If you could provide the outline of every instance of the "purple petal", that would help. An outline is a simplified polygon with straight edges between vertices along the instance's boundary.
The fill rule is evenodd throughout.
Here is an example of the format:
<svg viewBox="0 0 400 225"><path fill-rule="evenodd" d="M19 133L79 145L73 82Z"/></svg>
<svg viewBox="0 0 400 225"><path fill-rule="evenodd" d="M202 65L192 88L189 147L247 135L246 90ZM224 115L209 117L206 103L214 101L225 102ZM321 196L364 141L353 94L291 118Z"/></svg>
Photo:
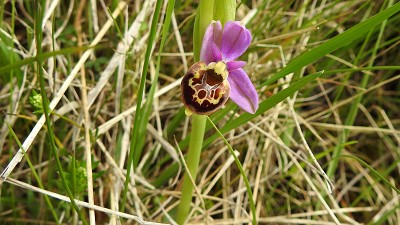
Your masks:
<svg viewBox="0 0 400 225"><path fill-rule="evenodd" d="M207 28L203 38L202 46L200 54L200 60L205 62L207 63L219 61L222 59L222 54L221 56L220 48L222 37L222 27L220 21L213 21Z"/></svg>
<svg viewBox="0 0 400 225"><path fill-rule="evenodd" d="M230 71L240 68L244 67L246 64L246 62L244 61L230 61L226 63L228 71Z"/></svg>
<svg viewBox="0 0 400 225"><path fill-rule="evenodd" d="M237 21L229 21L225 24L222 36L221 45L221 51L226 61L230 61L234 60L244 53L249 46L252 38L250 31L243 26Z"/></svg>
<svg viewBox="0 0 400 225"><path fill-rule="evenodd" d="M240 68L229 72L228 81L230 85L231 90L230 95L231 100L235 102L239 107L248 112L253 114L257 111L258 107L258 96L257 92L250 79L246 73L243 69Z"/></svg>

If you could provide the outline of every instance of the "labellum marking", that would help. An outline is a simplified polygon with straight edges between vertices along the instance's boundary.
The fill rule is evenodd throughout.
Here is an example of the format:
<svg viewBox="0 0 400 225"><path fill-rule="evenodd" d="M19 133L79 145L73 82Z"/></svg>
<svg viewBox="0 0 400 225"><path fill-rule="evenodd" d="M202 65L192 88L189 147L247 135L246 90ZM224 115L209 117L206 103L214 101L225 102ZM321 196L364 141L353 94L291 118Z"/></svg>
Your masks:
<svg viewBox="0 0 400 225"><path fill-rule="evenodd" d="M223 62L213 62L207 65L203 62L199 62L192 65L182 80L181 85L181 97L183 102L188 110L194 113L204 115L208 115L223 107L229 97L230 87L227 80L228 72L226 69L226 64Z"/></svg>

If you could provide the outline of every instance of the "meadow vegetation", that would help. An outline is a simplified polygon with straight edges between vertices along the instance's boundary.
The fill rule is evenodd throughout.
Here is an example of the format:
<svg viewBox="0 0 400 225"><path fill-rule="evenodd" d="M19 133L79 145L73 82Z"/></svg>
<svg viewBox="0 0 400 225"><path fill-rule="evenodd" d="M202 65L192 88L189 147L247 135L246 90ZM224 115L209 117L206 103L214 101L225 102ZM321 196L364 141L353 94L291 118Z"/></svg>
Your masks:
<svg viewBox="0 0 400 225"><path fill-rule="evenodd" d="M0 189L0 224L95 224L173 224L180 197L191 124L180 99L180 80L193 63L193 27L198 1L148 0L137 1L107 0L54 1L0 0ZM220 110L209 116L188 224L251 224L253 210L259 224L381 224L400 225L400 63L400 4L392 0L302 0L277 1L259 0L237 1L236 20L240 20L252 33L253 39L249 49L239 59L247 62L244 68L256 87L260 98L260 109L254 114L246 113L230 101ZM230 147L239 159L251 188L255 205L252 210L244 180L232 155Z"/></svg>

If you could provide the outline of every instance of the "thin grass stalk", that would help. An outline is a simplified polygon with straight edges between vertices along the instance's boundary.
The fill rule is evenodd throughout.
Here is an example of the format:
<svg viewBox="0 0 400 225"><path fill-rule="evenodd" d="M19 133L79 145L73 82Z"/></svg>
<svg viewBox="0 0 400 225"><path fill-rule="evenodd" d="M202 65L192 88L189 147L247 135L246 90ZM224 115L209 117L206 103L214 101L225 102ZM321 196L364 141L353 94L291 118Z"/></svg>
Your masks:
<svg viewBox="0 0 400 225"><path fill-rule="evenodd" d="M30 169L31 169L33 175L38 183L38 186L42 189L44 190L44 187L39 175L38 174L35 169L29 157L26 153L26 151L23 151L23 153ZM46 195L44 195L45 200L53 217L57 224L59 224L59 220L56 212L48 196ZM14 131L10 125L10 124L5 121L6 125L7 125L12 136L20 148L23 148L22 145Z"/></svg>
<svg viewBox="0 0 400 225"><path fill-rule="evenodd" d="M3 20L4 8L4 7L0 7L0 20L1 22L2 21L1 23L0 21L0 26L1 28ZM3 6L4 6L4 0L0 0L0 5Z"/></svg>
<svg viewBox="0 0 400 225"><path fill-rule="evenodd" d="M359 61L360 61L363 54L366 46L369 42L370 37L374 30L371 30L366 36L365 40L364 38L364 43L362 44L359 52L353 63L355 65L357 65ZM342 96L344 89L345 91L345 86L338 86L335 92L334 102L335 102L339 101ZM343 83L348 83L352 73L347 73L342 80ZM364 18L362 19L368 18L370 11L370 10L363 16ZM371 7L368 8L371 9Z"/></svg>
<svg viewBox="0 0 400 225"><path fill-rule="evenodd" d="M332 177L338 165L338 158L342 153L344 145L343 145L347 140L349 133L349 129L344 129L339 138L339 143L335 147L332 157L335 159L330 162L327 172L328 176ZM344 125L349 126L353 125L357 116L358 112L359 105L362 100L363 96L361 93L354 101L351 105L348 115L345 121ZM378 36L374 47L372 51L371 58L369 62L367 67L372 67L375 61L376 55L381 43L383 33L384 33L387 22L387 19L382 21L382 22ZM359 89L363 90L367 87L370 75L365 73L364 72ZM393 4L393 0L390 0L388 4L389 9ZM371 30L368 35L367 41L371 35L373 30ZM360 93L364 91L359 91Z"/></svg>
<svg viewBox="0 0 400 225"><path fill-rule="evenodd" d="M15 32L15 17L14 19L15 11L15 0L12 0L11 3L12 7L11 18L11 30L14 35ZM10 93L14 93L14 88L15 88L13 84L14 78L14 70L11 70L10 73ZM11 94L10 97L10 102L9 107L10 112L13 112L13 94ZM12 41L10 42L11 46L10 45L11 49L14 49L14 42ZM11 63L12 65L14 62L14 57L10 57Z"/></svg>
<svg viewBox="0 0 400 225"><path fill-rule="evenodd" d="M89 109L87 101L87 90L85 73L84 68L82 68L81 73L81 80L82 88L81 92L82 96L82 111L83 109L85 123L84 124L85 148L86 168L87 178L88 196L88 200L89 204L94 204L93 182L92 165L91 145L90 134L90 120ZM90 224L94 225L96 224L95 219L95 213L93 209L90 209L89 212Z"/></svg>
<svg viewBox="0 0 400 225"><path fill-rule="evenodd" d="M47 124L48 137L50 140L50 147L54 156L60 177L61 177L62 183L70 199L73 208L78 214L83 224L87 225L87 222L74 200L74 198L65 178L61 163L58 154L56 146L54 140L54 134L52 125L50 120L49 105L48 99L46 94L45 83L42 65L42 61L38 58L36 62L38 71L39 77L43 108L45 118L46 126ZM42 51L41 45L42 43L42 33L43 35L42 28L43 8L45 5L45 1L43 0L40 3L36 0L35 3L35 33L36 43L37 55L40 55Z"/></svg>
<svg viewBox="0 0 400 225"><path fill-rule="evenodd" d="M122 195L122 199L120 207L121 212L124 212L126 202L128 187L130 180L130 175L132 170L132 166L136 166L140 158L143 149L137 149L138 136L140 135L140 129L146 130L146 127L139 127L140 121L143 117L143 110L141 106L143 100L144 94L143 95L145 85L146 77L148 70L150 59L151 53L155 39L158 22L162 4L163 0L157 0L156 6L153 15L153 19L151 24L151 28L149 38L144 60L143 67L138 93L136 111L134 119L133 132L132 132L130 148L127 164L127 170L125 179L124 188Z"/></svg>
<svg viewBox="0 0 400 225"><path fill-rule="evenodd" d="M45 52L41 54L43 55L36 55L32 57L28 57L20 60L12 64L1 67L0 68L0 73L2 73L16 69L18 69L24 66L29 65L35 62L39 59L43 61L47 59L55 56L66 55L79 52L84 50L88 50L92 51L94 49L102 49L106 47L102 46L96 46L92 45L94 46L71 47L65 48L60 50L56 50L51 52Z"/></svg>
<svg viewBox="0 0 400 225"><path fill-rule="evenodd" d="M171 22L172 15L174 8L175 4L175 0L169 0L165 17L164 25L163 25L161 34L162 34L158 55L156 63L156 68L155 73L144 107L144 116L140 121L140 127L145 128L147 127L147 125L150 115L153 111L153 102L156 89L158 82L159 75L161 64L161 54L163 50L168 33ZM147 129L143 129L141 137L142 136L138 142L137 145L136 149L142 149L143 147L145 138L144 137L145 134Z"/></svg>
<svg viewBox="0 0 400 225"><path fill-rule="evenodd" d="M218 128L208 116L207 118L209 122L213 126L217 133L223 140L225 144L228 148L232 156L233 157L243 179L249 196L251 214L252 216L252 224L255 225L257 224L257 218L255 204L253 197L253 196L250 183L245 173L242 165L240 161L236 155L232 147L219 130Z"/></svg>
<svg viewBox="0 0 400 225"><path fill-rule="evenodd" d="M94 204L93 182L92 163L91 147L90 132L90 117L89 113L88 100L86 80L86 73L83 65L81 68L81 94L82 96L81 101L82 105L82 109L84 116L84 135L85 145L84 144L85 151L86 165L87 187L87 195L89 204ZM74 23L76 30L78 46L82 46L82 28L81 24L82 14L83 9L86 3L85 1L80 1L79 8ZM95 213L93 209L89 209L89 221L91 225L96 225L95 218ZM82 56L82 52L80 52L80 56ZM74 173L76 168L73 168ZM75 157L72 158L75 160ZM75 184L76 186L76 179ZM75 176L75 174L72 175Z"/></svg>
<svg viewBox="0 0 400 225"><path fill-rule="evenodd" d="M54 110L54 109L64 95L65 91L68 89L80 68L86 61L93 52L93 48L95 48L112 24L113 21L107 20L95 38L87 48L87 49L84 53L68 76L64 81L60 88L52 100L49 105L49 110ZM58 54L54 52L49 53L41 53L41 55L36 55L33 57L17 62L13 65L8 65L0 68L0 73L7 71L11 69L19 68L23 65L27 65L39 61L43 62L45 59ZM46 117L42 115L37 122L23 143L24 150L29 150L29 148L43 126L44 126ZM19 149L18 153L14 155L12 159L0 175L0 184L9 176L16 166L21 160L23 156L22 152L21 154L22 149ZM121 1L118 6L118 8L114 10L113 15L115 18L127 4L123 1ZM76 52L80 48L66 48L69 50L63 50L57 51L61 54L65 54L69 51Z"/></svg>
<svg viewBox="0 0 400 225"><path fill-rule="evenodd" d="M400 1L392 6L385 10L352 27L344 32L330 39L319 46L295 58L288 63L286 67L285 67L280 70L265 82L264 82L259 86L261 87L269 85L275 82L286 75L296 71L307 65L336 50L347 45L353 41L363 37L366 33L379 24L384 20L392 16L397 13L400 9Z"/></svg>

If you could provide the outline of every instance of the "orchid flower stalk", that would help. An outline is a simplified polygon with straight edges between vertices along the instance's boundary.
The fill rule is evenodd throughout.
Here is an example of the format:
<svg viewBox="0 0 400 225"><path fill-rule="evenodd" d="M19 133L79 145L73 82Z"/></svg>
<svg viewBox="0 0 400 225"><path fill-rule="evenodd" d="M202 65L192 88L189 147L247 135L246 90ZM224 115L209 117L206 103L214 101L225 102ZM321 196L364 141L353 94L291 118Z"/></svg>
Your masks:
<svg viewBox="0 0 400 225"><path fill-rule="evenodd" d="M230 99L237 104L244 110L250 113L255 113L258 107L258 96L254 87L246 73L243 69L245 62L236 60L246 51L251 41L251 33L239 21L234 21L235 18L236 0L201 0L198 8L195 22L194 37L194 56L195 60L201 60L191 67L182 80L181 87L181 98L186 108L186 114L192 116L192 128L186 162L188 171L185 174L182 187L180 204L178 205L176 221L179 224L185 224L191 207L192 197L194 187L192 181L195 181L199 164L207 116L216 111L224 106L226 102ZM199 45L202 38L201 48Z"/></svg>

